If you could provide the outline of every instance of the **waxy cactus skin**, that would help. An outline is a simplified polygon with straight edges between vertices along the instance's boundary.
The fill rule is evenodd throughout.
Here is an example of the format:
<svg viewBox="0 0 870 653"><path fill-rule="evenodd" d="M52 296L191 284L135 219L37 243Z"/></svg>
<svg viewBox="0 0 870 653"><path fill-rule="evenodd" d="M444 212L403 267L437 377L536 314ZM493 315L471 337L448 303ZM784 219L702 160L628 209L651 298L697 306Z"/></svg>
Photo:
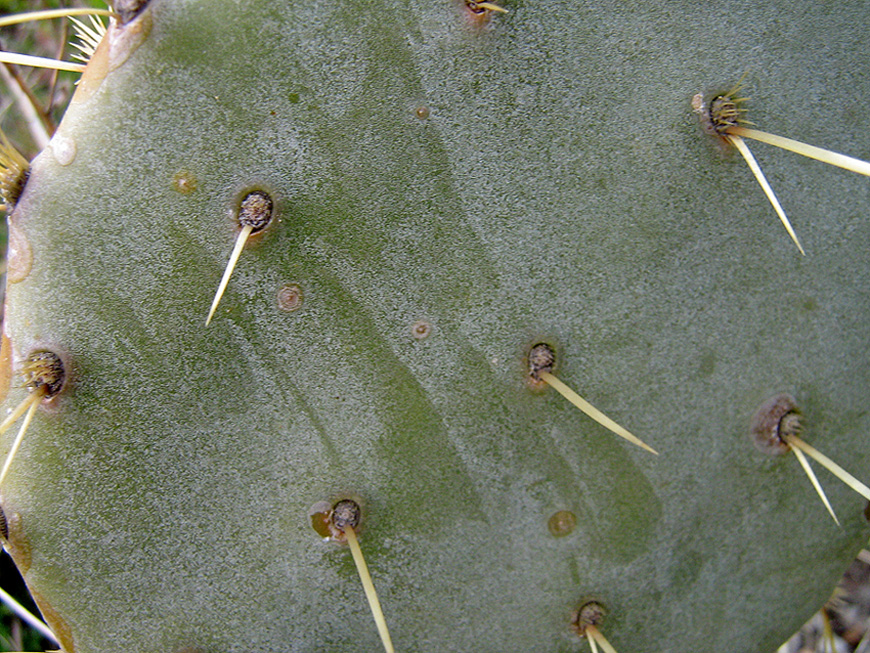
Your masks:
<svg viewBox="0 0 870 653"><path fill-rule="evenodd" d="M868 481L870 268L870 181L760 144L755 148L808 253L799 255L740 157L703 132L689 104L696 92L724 92L744 73L752 122L864 159L870 158L867 9L815 3L697 4L502 3L509 13L472 14L461 1L352 3L153 0L137 18L109 29L49 147L38 157L10 221L10 249L3 350L11 352L4 388L9 409L27 396L15 373L29 352L48 349L65 361L64 390L40 405L0 490L11 552L66 652L377 651L381 645L349 549L312 529L311 507L348 498L362 506L359 536L397 651L586 651L571 622L575 611L592 599L607 609L600 629L619 651L772 651L820 606L868 535L864 500L821 470L817 473L843 526L835 527L793 456L768 456L753 445L751 421L759 406L780 392L794 396L802 414L803 436L864 481ZM555 351L554 375L660 453L657 457L617 437L528 375L528 350L541 342ZM238 208L251 191L268 194L273 220L248 238L209 326L205 319L239 232ZM4 456L15 432L0 439Z"/></svg>

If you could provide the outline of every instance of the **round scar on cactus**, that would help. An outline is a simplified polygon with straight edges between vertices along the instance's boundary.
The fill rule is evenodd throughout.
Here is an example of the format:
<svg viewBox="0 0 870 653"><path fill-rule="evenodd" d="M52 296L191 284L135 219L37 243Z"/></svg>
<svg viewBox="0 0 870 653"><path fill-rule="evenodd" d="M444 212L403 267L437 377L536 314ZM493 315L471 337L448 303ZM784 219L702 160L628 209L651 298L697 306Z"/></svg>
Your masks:
<svg viewBox="0 0 870 653"><path fill-rule="evenodd" d="M359 506L355 501L346 499L336 503L332 510L330 521L335 530L341 534L351 550L354 561L363 586L368 603L374 619L384 648L387 653L393 653L394 649L381 605L376 592L369 570L358 541L355 529L359 526L361 519L361 511Z"/></svg>
<svg viewBox="0 0 870 653"><path fill-rule="evenodd" d="M295 312L303 306L304 296L302 288L296 284L285 284L277 291L277 303L279 308L285 312Z"/></svg>
<svg viewBox="0 0 870 653"><path fill-rule="evenodd" d="M411 326L411 333L414 339L419 340L423 340L429 337L432 332L432 324L424 320L415 321Z"/></svg>
<svg viewBox="0 0 870 653"><path fill-rule="evenodd" d="M655 450L593 406L555 376L552 372L556 364L555 350L549 345L545 343L540 343L533 346L527 355L528 365L528 375L533 385L543 382L556 390L572 404L601 425L621 437L653 454L659 455Z"/></svg>
<svg viewBox="0 0 870 653"><path fill-rule="evenodd" d="M269 194L263 191L257 190L246 193L241 201L237 217L241 230L238 235L233 249L209 311L205 324L208 326L216 310L246 242L251 235L264 229L271 222L273 214L273 203Z"/></svg>
<svg viewBox="0 0 870 653"><path fill-rule="evenodd" d="M185 195L192 193L198 188L198 182L196 177L189 170L179 170L173 177L173 188L178 192Z"/></svg>
<svg viewBox="0 0 870 653"><path fill-rule="evenodd" d="M548 518L548 531L555 537L565 537L569 535L575 530L577 523L577 517L573 512L566 510L559 510Z"/></svg>
<svg viewBox="0 0 870 653"><path fill-rule="evenodd" d="M48 350L38 350L30 354L22 364L20 372L23 379L23 386L29 389L30 393L7 417L0 425L0 434L4 433L7 429L25 413L25 416L18 433L6 458L0 474L0 485L4 479L21 444L35 413L37 407L41 400L53 398L62 390L66 376L62 359L55 353Z"/></svg>

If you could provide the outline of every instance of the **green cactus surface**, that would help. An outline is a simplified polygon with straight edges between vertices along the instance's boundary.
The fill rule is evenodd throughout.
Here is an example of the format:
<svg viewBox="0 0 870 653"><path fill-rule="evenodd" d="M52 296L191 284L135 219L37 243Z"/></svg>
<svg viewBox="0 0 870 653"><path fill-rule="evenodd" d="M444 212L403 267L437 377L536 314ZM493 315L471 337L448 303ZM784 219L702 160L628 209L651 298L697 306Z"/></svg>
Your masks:
<svg viewBox="0 0 870 653"><path fill-rule="evenodd" d="M10 245L3 349L8 410L28 397L19 372L32 352L53 351L64 363L63 387L42 399L0 490L11 552L65 653L375 652L382 647L350 550L312 528L311 506L351 498L362 507L359 537L397 652L541 652L590 650L571 617L591 597L607 608L599 629L619 652L771 652L820 606L868 535L866 501L813 462L842 527L830 518L794 455L764 454L752 442L756 409L780 392L794 396L805 439L865 482L870 474L870 346L870 179L771 147L750 143L807 251L800 255L740 155L722 139L704 133L691 102L743 83L748 119L760 128L870 160L869 4L851 2L502 2L507 12L474 13L464 1L153 0L137 16L109 28L48 148L33 161L29 180L9 217ZM614 435L529 374L528 352L540 342L554 349L554 375L657 451L655 456ZM252 190L268 194L273 219L248 238L209 326L205 318L240 231L238 211ZM18 425L0 438L0 456L10 451Z"/></svg>

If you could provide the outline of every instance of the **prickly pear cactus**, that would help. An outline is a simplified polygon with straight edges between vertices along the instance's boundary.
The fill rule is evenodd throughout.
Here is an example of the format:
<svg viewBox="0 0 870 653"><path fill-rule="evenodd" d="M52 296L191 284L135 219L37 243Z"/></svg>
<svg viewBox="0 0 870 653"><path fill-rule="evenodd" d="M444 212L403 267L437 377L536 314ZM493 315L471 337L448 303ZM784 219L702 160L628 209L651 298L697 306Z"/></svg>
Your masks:
<svg viewBox="0 0 870 653"><path fill-rule="evenodd" d="M36 390L44 393L1 488L7 545L66 652L375 651L381 646L350 550L318 527L317 506L352 498L362 509L358 535L397 651L587 651L574 612L591 597L607 610L599 629L619 651L772 651L821 604L867 535L864 500L820 469L820 480L843 526L833 524L793 455L768 454L752 444L753 416L772 396L792 394L804 437L863 480L868 477L870 269L870 181L762 144L754 148L808 252L797 252L739 154L700 128L690 98L730 88L744 72L750 120L765 128L866 159L870 156L867 8L851 3L642 3L504 2L507 13L458 1L291 2L156 0L111 28L94 56L58 132L37 160L10 220L10 250L4 342L7 407ZM542 382L527 356L535 344L547 344L553 357L547 370L656 450L657 456L620 439ZM60 359L63 385L21 387L19 370L45 351ZM204 320L242 230L249 234L208 327ZM264 221L248 228L238 221L253 194ZM13 428L1 440L4 457L14 438Z"/></svg>

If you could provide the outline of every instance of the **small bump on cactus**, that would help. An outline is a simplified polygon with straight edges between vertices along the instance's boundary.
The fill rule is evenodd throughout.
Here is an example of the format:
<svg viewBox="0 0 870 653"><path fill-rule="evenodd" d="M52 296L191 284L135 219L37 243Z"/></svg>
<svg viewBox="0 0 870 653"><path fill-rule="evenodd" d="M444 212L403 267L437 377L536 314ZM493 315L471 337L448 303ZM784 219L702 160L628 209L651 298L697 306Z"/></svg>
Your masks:
<svg viewBox="0 0 870 653"><path fill-rule="evenodd" d="M254 190L245 194L240 203L237 218L239 224L241 228L209 311L205 324L208 326L218 306L245 244L250 236L263 230L271 223L273 215L273 201L266 191Z"/></svg>
<svg viewBox="0 0 870 653"><path fill-rule="evenodd" d="M604 621L607 613L604 607L598 601L587 601L575 613L572 619L572 625L579 635L586 638L593 653L598 653L598 645L607 653L616 653L615 649L601 632L600 627Z"/></svg>
<svg viewBox="0 0 870 653"><path fill-rule="evenodd" d="M870 163L825 149L813 146L797 141L746 127L753 124L745 119L747 97L736 97L743 85L743 77L732 89L723 94L714 96L708 104L704 102L703 94L696 94L692 100L693 109L700 117L702 126L706 132L723 138L737 149L746 162L790 236L802 255L806 253L780 203L751 151L750 151L743 138L751 138L836 166L870 177Z"/></svg>

